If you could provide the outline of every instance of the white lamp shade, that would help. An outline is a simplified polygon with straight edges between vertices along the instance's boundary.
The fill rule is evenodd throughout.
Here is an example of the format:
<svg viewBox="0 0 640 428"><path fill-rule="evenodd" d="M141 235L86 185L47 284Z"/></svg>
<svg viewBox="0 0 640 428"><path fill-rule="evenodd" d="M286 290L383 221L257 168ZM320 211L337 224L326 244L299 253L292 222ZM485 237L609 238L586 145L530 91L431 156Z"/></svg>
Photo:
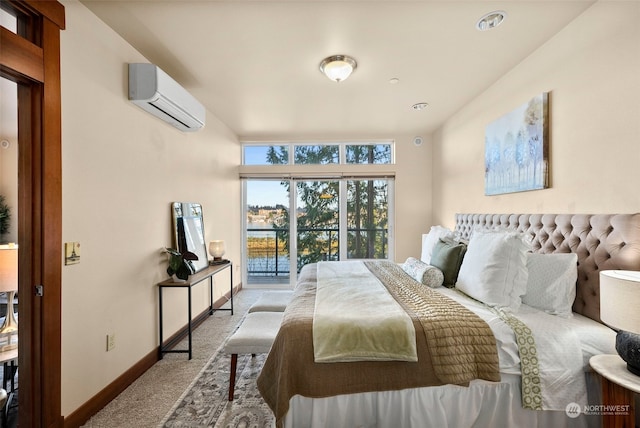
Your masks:
<svg viewBox="0 0 640 428"><path fill-rule="evenodd" d="M212 240L214 241L210 241L208 249L211 256L215 259L219 259L224 255L225 251L225 242L222 240Z"/></svg>
<svg viewBox="0 0 640 428"><path fill-rule="evenodd" d="M6 292L18 290L18 248L14 245L0 245L0 292Z"/></svg>
<svg viewBox="0 0 640 428"><path fill-rule="evenodd" d="M615 329L633 333L640 334L640 272L632 271L609 270L600 272L600 317L604 323Z"/></svg>

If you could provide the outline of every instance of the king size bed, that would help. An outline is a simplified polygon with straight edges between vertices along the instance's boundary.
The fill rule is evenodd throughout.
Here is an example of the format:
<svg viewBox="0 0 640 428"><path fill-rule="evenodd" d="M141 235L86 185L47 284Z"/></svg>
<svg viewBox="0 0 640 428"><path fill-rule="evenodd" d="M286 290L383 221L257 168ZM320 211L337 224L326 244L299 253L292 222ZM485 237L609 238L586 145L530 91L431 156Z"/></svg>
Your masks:
<svg viewBox="0 0 640 428"><path fill-rule="evenodd" d="M601 404L598 379L590 371L588 361L592 355L614 353L615 332L601 323L599 315L599 271L604 270L640 270L640 214L457 214L454 230L434 226L423 238L422 254L401 264L384 261L325 262L303 267L293 299L285 311L281 327L258 380L258 388L275 415L278 427L424 427L487 427L491 426L566 427L600 426L600 416L574 410L592 404Z"/></svg>

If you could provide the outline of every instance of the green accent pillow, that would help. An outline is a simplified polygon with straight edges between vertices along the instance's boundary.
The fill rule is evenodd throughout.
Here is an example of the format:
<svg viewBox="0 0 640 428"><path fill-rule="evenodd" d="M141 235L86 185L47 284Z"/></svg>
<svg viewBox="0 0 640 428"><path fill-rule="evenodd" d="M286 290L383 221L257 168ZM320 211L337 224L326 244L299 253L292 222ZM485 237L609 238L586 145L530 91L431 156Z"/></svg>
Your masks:
<svg viewBox="0 0 640 428"><path fill-rule="evenodd" d="M437 267L444 273L444 281L443 285L447 287L453 287L457 280L458 275L467 247L464 243L449 241L443 241L441 238L434 247L430 261L430 265Z"/></svg>

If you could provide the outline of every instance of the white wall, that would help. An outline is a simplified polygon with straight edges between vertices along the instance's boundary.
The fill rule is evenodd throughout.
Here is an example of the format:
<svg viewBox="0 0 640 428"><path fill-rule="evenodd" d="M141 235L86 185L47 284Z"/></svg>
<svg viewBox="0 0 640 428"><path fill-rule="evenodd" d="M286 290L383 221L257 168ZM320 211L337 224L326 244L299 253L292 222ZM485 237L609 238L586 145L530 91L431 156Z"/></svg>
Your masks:
<svg viewBox="0 0 640 428"><path fill-rule="evenodd" d="M63 177L63 242L78 241L81 246L81 263L63 267L62 340L62 415L70 414L158 346L158 303L156 283L166 278L166 259L160 248L172 245L170 202L176 201L200 202L203 206L206 239L224 239L227 244L227 257L237 262L235 274L240 270L240 184L237 174L241 148L234 134L208 112L206 128L196 133L183 133L145 112L127 100L127 62L147 62L142 56L76 0L65 0L67 29L61 33ZM165 295L165 339L186 323L186 291L169 289ZM194 289L194 314L201 312L208 302L206 282ZM216 276L216 298L229 290L229 276ZM108 333L116 336L116 349L106 352L106 337Z"/></svg>
<svg viewBox="0 0 640 428"><path fill-rule="evenodd" d="M432 142L430 136L423 136L423 143L419 146L415 146L413 142L415 136L407 135L396 138L396 152L395 213L396 243L395 260L402 263L410 256L419 258L421 253L421 235L428 232L432 221L431 215L432 201Z"/></svg>
<svg viewBox="0 0 640 428"><path fill-rule="evenodd" d="M506 213L604 213L640 211L640 193L637 189L640 181L640 40L640 2L597 2L558 34L450 119L434 135L434 164L433 223L452 226L455 212ZM542 92L550 92L550 147L551 189L495 196L484 196L484 126Z"/></svg>

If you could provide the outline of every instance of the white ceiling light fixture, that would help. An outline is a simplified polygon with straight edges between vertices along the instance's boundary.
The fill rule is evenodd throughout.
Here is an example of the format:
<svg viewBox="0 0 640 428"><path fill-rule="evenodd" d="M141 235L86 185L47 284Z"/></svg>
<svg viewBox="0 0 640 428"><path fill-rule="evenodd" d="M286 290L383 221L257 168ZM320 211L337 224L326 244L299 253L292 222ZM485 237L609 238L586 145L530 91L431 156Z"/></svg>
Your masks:
<svg viewBox="0 0 640 428"><path fill-rule="evenodd" d="M420 102L413 105L412 104L412 109L418 111L426 109L429 105L428 103L424 102Z"/></svg>
<svg viewBox="0 0 640 428"><path fill-rule="evenodd" d="M330 79L336 82L340 82L348 78L357 67L357 64L354 58L344 55L333 55L322 60L319 67L321 72L327 76Z"/></svg>
<svg viewBox="0 0 640 428"><path fill-rule="evenodd" d="M476 24L476 28L480 31L487 31L497 27L506 19L507 13L501 10L490 12L481 17Z"/></svg>

